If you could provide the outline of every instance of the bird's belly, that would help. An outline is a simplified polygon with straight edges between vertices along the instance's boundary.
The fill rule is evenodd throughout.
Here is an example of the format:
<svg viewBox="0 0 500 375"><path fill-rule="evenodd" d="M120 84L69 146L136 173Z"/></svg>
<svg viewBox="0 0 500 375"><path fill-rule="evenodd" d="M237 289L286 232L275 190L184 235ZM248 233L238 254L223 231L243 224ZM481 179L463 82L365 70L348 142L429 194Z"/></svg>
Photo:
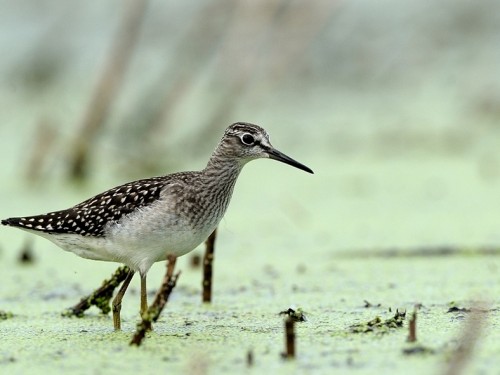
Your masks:
<svg viewBox="0 0 500 375"><path fill-rule="evenodd" d="M193 227L187 219L178 216L155 213L146 210L130 216L126 221L110 225L103 237L85 236L77 234L51 234L40 232L35 233L50 240L63 249L84 258L90 259L123 263L132 269L145 274L154 263L166 259L170 254L178 257L184 255L193 250L204 241L205 241L217 226L218 221L207 223L202 227Z"/></svg>
<svg viewBox="0 0 500 375"><path fill-rule="evenodd" d="M107 235L109 243L108 250L116 256L115 261L119 261L136 270L146 273L153 263L164 260L171 255L179 257L193 250L204 241L216 227L218 223L212 223L199 228L193 228L187 220L176 216L152 218L150 214L135 218L125 223L116 225L110 228Z"/></svg>
<svg viewBox="0 0 500 375"><path fill-rule="evenodd" d="M108 242L104 237L83 236L76 234L52 234L41 232L29 231L49 240L65 251L71 252L83 258L95 260L114 261L111 254L107 251L108 246Z"/></svg>
<svg viewBox="0 0 500 375"><path fill-rule="evenodd" d="M113 246L117 247L117 251L135 254L141 254L141 257L146 257L155 259L155 261L164 260L170 255L181 256L191 251L204 241L210 233L210 231L195 231L187 229L183 230L178 228L175 230L170 229L163 231L143 233L137 233L122 240L121 236L114 236Z"/></svg>

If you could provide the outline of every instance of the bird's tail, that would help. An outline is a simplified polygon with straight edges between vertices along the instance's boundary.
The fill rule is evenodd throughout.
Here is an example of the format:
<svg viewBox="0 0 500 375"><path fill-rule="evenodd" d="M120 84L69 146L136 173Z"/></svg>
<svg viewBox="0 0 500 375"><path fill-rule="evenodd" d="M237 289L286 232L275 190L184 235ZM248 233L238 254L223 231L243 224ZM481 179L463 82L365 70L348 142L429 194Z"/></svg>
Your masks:
<svg viewBox="0 0 500 375"><path fill-rule="evenodd" d="M7 226L15 227L23 229L40 230L44 229L41 227L37 227L36 222L37 216L32 216L34 217L17 217L1 220L1 224Z"/></svg>

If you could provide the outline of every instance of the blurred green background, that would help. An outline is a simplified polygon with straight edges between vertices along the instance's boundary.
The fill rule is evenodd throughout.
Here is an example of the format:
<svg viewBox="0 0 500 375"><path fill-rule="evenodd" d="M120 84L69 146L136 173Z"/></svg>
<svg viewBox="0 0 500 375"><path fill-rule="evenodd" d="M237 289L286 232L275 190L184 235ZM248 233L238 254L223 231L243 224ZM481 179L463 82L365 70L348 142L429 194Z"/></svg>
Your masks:
<svg viewBox="0 0 500 375"><path fill-rule="evenodd" d="M283 144L318 158L334 155L399 157L412 151L422 156L476 152L480 162L496 149L491 141L499 116L500 57L498 1L425 1L412 3L393 1L282 1L199 1L189 4L176 1L148 1L146 9L137 11L138 32L130 52L124 76L104 122L102 140L95 148L96 152L106 152L120 166L151 161L163 170L168 163L190 164L195 156L206 156L226 125L239 119L262 124ZM37 127L46 122L54 128L63 145L73 138L112 52L125 15L131 8L140 9L129 1L72 2L44 1L2 1L0 45L3 57L1 67L2 139L24 139L23 147L30 148ZM179 144L182 140L182 150L189 146L189 158L179 158ZM15 154L20 144L11 141L6 153ZM29 154L24 149L17 159L21 164Z"/></svg>
<svg viewBox="0 0 500 375"><path fill-rule="evenodd" d="M17 214L21 196L13 197L18 186L36 185L31 195L48 193L47 184L63 185L76 174L79 144L86 145L83 179L98 184L87 195L131 179L202 167L226 126L232 122L245 121L261 124L270 132L274 145L318 171L314 179L288 173L276 189L290 191L301 197L297 203L311 211L324 210L333 217L343 194L368 199L382 194L388 210L401 193L411 216L415 197L410 197L405 183L418 185L430 208L450 198L449 205L470 203L472 210L483 203L491 208L482 188L488 192L499 183L498 122L500 115L500 5L495 1L428 1L412 3L393 1L199 1L188 5L177 1L141 1L122 2L6 1L2 2L0 47L4 55L0 67L0 138L2 142L2 177L4 189L14 186L3 204L5 215ZM264 162L251 166L252 180L271 178L269 171L283 171ZM315 188L329 191L322 205L306 202L303 197L316 196ZM469 212L457 213L467 226L482 226L481 221ZM476 242L499 242L495 229L473 238ZM454 219L449 210L439 210L441 226ZM387 176L371 167L373 163L390 170ZM445 232L438 242L454 240ZM292 186L296 180L305 183L299 188ZM455 197L459 189L468 189Z"/></svg>
<svg viewBox="0 0 500 375"><path fill-rule="evenodd" d="M398 244L399 231L386 224L398 224L402 240L417 236L419 241L490 243L500 242L492 203L500 176L500 158L498 147L500 109L500 5L495 1L382 2L362 1L202 1L186 4L176 1L141 1L120 2L4 1L1 16L1 34L0 137L2 144L3 215L32 214L31 205L19 210L19 204L30 195L39 203L51 197L49 186L65 186L76 175L87 181L87 189L59 205L42 204L41 211L64 207L105 189L129 180L181 170L202 168L226 126L238 120L260 124L270 132L274 145L317 171L312 179L261 161L247 168L236 191L250 187L258 196L263 192L255 188L268 178L266 189L287 193L299 208L282 215L309 213L308 222L319 216L326 235L336 230L326 223L355 210L355 219L341 231L352 230L344 245L358 245L355 238L370 237L362 246L376 246L380 236ZM372 219L375 200L382 213L395 219L378 227ZM83 172L78 175L78 151L82 142L85 147ZM425 226L442 233L424 236ZM16 193L16 189L34 186L29 192ZM247 193L254 205L262 200ZM321 197L321 202L310 202L307 197ZM283 174L274 182L275 173Z"/></svg>
<svg viewBox="0 0 500 375"><path fill-rule="evenodd" d="M426 260L384 273L375 259L343 264L341 258L395 248L402 253L445 246L460 250L499 246L500 162L500 3L494 0L382 1L207 0L192 2L150 0L120 1L4 0L0 2L0 180L0 213L2 218L34 214L66 208L108 188L137 178L203 168L225 128L234 121L252 122L267 128L274 146L316 171L312 176L266 159L248 164L238 181L229 211L219 230L216 280L221 298L233 284L246 285L277 270L280 286L299 281L329 288L306 300L313 311L339 300L336 293L370 299L362 290L389 292L380 298L413 306L413 302L442 303L488 295L499 284L496 258L480 258L454 273L454 262ZM62 296L60 300L47 302L41 310L57 319L57 309L75 301L113 271L116 265L79 259L40 239L35 240L36 269L15 268L18 251L28 236L9 228L0 228L1 301L6 309L33 308L29 300L42 291ZM385 288L401 279L398 271L416 278L410 295ZM199 273L185 274L179 279L195 290L199 285ZM164 266L152 268L150 287L160 283ZM279 301L300 302L300 298L276 288ZM128 301L131 322L137 313L135 296ZM296 274L306 264L307 275ZM435 290L444 281L449 289ZM60 283L73 285L68 292Z"/></svg>

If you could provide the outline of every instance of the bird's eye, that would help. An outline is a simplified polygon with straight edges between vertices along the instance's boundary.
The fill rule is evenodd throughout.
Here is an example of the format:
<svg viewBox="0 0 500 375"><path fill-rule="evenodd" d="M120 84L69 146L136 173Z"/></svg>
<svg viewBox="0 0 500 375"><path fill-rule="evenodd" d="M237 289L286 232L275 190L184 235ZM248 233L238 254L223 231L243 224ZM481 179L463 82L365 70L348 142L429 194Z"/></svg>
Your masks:
<svg viewBox="0 0 500 375"><path fill-rule="evenodd" d="M250 134L246 133L241 138L243 144L248 145L252 145L255 141L254 137Z"/></svg>

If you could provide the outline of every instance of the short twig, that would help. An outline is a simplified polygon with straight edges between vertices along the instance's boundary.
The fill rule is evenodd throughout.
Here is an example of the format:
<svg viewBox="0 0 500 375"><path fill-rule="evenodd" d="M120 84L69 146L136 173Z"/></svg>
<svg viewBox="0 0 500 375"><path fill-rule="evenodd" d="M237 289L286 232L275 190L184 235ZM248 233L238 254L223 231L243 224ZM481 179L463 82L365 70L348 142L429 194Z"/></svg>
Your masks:
<svg viewBox="0 0 500 375"><path fill-rule="evenodd" d="M19 263L26 264L30 264L34 262L33 247L33 241L31 237L26 239L20 251L18 258Z"/></svg>
<svg viewBox="0 0 500 375"><path fill-rule="evenodd" d="M81 299L79 303L69 308L62 313L63 316L71 316L82 317L85 311L94 305L100 309L103 314L108 314L110 310L110 301L113 295L114 290L120 285L127 276L129 272L129 268L126 266L120 266L114 273L109 280L105 280L101 286L89 295Z"/></svg>
<svg viewBox="0 0 500 375"><path fill-rule="evenodd" d="M254 363L254 359L253 350L251 349L250 348L247 352L246 361L247 367L252 367Z"/></svg>
<svg viewBox="0 0 500 375"><path fill-rule="evenodd" d="M287 317L285 320L285 347L286 351L281 355L285 358L290 359L295 357L295 321L292 317Z"/></svg>
<svg viewBox="0 0 500 375"><path fill-rule="evenodd" d="M409 333L407 338L407 342L415 342L417 341L416 332L417 311L417 307L415 307L410 317L409 324Z"/></svg>
<svg viewBox="0 0 500 375"><path fill-rule="evenodd" d="M176 256L168 256L167 270L161 286L157 293L153 302L146 312L142 316L141 322L137 324L137 329L129 345L135 345L140 346L145 336L146 332L150 331L152 327L152 323L157 321L175 285L180 274L180 271L173 275L176 261Z"/></svg>
<svg viewBox="0 0 500 375"><path fill-rule="evenodd" d="M201 263L201 256L198 254L193 254L190 258L190 267L192 268L196 268L200 267Z"/></svg>
<svg viewBox="0 0 500 375"><path fill-rule="evenodd" d="M206 245L206 249L203 261L204 268L203 271L203 283L202 281L203 289L202 298L203 302L210 303L212 298L212 287L213 265L214 255L216 234L216 230L214 230L205 243Z"/></svg>

